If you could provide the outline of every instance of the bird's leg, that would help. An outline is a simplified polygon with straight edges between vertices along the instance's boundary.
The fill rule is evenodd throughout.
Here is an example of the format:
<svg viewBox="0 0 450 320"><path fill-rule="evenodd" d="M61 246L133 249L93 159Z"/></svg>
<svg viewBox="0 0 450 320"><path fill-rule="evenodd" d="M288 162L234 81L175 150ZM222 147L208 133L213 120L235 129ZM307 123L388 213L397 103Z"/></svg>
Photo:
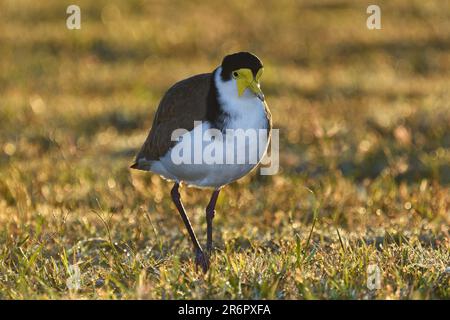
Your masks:
<svg viewBox="0 0 450 320"><path fill-rule="evenodd" d="M196 257L195 261L197 266L200 265L204 273L208 270L209 264L207 256L204 253L198 241L194 231L181 201L179 190L179 184L175 182L175 184L171 191L171 196L174 203L177 208L186 227L192 242L194 246Z"/></svg>
<svg viewBox="0 0 450 320"><path fill-rule="evenodd" d="M206 247L208 254L211 254L212 250L212 225L213 219L215 215L215 208L218 197L220 190L221 189L218 189L213 192L210 201L206 209L207 234L207 243Z"/></svg>

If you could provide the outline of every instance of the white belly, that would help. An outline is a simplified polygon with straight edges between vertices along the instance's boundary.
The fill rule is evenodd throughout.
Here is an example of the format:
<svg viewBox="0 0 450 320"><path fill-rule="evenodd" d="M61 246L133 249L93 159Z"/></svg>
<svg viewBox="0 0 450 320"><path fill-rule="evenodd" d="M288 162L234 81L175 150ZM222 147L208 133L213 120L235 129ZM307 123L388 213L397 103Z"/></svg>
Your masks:
<svg viewBox="0 0 450 320"><path fill-rule="evenodd" d="M255 140L251 130L245 132L249 135L244 137L240 134L244 131L232 131L228 130L222 139L210 139L213 141L206 141L202 140L201 147L195 147L196 140L194 138L196 129L186 134L191 141L189 155L185 155L187 145L180 142L171 149L172 150L159 160L153 163L151 171L158 173L167 179L183 182L189 185L201 187L219 187L232 182L242 177L247 174L256 167L266 152L268 143L266 131L261 131L261 137L265 134L265 139L261 139L258 135ZM203 130L209 129L209 123L203 124ZM186 139L185 135L182 139Z"/></svg>
<svg viewBox="0 0 450 320"><path fill-rule="evenodd" d="M236 116L231 118L226 124L226 129L221 139L212 139L210 132L211 127L208 122L204 122L193 130L183 135L183 142L178 143L163 157L153 163L150 170L161 175L167 179L185 183L192 186L217 188L232 182L244 176L257 166L266 152L268 144L268 122L262 105L245 112L245 117ZM190 140L190 148L186 147ZM180 164L180 159L184 160Z"/></svg>

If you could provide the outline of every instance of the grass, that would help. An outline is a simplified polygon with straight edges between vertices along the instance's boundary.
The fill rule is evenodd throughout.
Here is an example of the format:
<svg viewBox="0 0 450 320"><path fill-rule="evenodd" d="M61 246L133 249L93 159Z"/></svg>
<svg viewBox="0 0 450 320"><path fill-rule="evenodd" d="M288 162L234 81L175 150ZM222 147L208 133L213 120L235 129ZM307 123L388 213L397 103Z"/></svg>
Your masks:
<svg viewBox="0 0 450 320"><path fill-rule="evenodd" d="M0 299L94 299L177 298L366 299L450 299L449 187L450 181L450 54L450 7L444 1L377 1L382 10L382 30L370 31L365 26L367 4L359 1L227 1L198 1L144 2L78 1L82 14L82 30L72 31L65 29L65 9L70 3L55 1L3 1L0 6ZM127 169L150 127L159 98L172 83L193 74L214 70L225 53L248 49L258 54L267 66L262 85L273 114L274 126L280 129L281 171L273 177L253 174L225 188L218 201L214 233L216 249L208 275L195 272L189 239L169 197L170 185L156 176ZM206 227L204 211L210 192L182 188L182 196L201 241L205 243ZM381 286L377 291L366 288L367 268L374 263L381 271ZM66 287L75 270L78 266L82 281L79 290Z"/></svg>

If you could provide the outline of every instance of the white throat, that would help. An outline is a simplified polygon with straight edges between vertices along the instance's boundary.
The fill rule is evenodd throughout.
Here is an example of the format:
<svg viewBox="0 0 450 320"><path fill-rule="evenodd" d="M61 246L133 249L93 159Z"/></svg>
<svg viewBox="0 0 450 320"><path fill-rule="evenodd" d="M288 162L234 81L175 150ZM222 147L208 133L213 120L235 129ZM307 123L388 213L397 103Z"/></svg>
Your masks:
<svg viewBox="0 0 450 320"><path fill-rule="evenodd" d="M238 95L237 84L236 80L232 78L227 81L223 81L220 75L223 68L219 67L216 70L214 77L215 82L218 92L218 99L223 111L227 113L234 121L240 119L243 121L248 121L256 118L258 120L266 117L265 112L265 107L262 101L257 97L247 88L241 96ZM251 124L247 125L244 125L243 128L248 127L253 127L257 124Z"/></svg>

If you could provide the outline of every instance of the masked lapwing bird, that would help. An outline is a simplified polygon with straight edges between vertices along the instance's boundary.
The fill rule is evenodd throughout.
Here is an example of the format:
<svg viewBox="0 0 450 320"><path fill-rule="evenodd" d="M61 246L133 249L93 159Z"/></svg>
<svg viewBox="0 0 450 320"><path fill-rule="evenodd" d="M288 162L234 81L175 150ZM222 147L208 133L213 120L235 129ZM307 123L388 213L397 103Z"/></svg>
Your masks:
<svg viewBox="0 0 450 320"><path fill-rule="evenodd" d="M272 125L270 113L260 86L260 81L263 71L263 65L260 59L253 54L245 51L225 56L220 66L211 73L199 74L178 82L169 89L161 100L155 115L152 127L131 168L155 173L174 183L171 193L172 199L183 220L193 244L195 252L195 263L206 272L209 267L209 258L212 248L212 223L215 213L215 205L222 187L246 175L259 164L268 147ZM206 253L202 248L194 232L181 200L179 190L180 184L200 188L212 188L213 192L206 210L207 234Z"/></svg>

